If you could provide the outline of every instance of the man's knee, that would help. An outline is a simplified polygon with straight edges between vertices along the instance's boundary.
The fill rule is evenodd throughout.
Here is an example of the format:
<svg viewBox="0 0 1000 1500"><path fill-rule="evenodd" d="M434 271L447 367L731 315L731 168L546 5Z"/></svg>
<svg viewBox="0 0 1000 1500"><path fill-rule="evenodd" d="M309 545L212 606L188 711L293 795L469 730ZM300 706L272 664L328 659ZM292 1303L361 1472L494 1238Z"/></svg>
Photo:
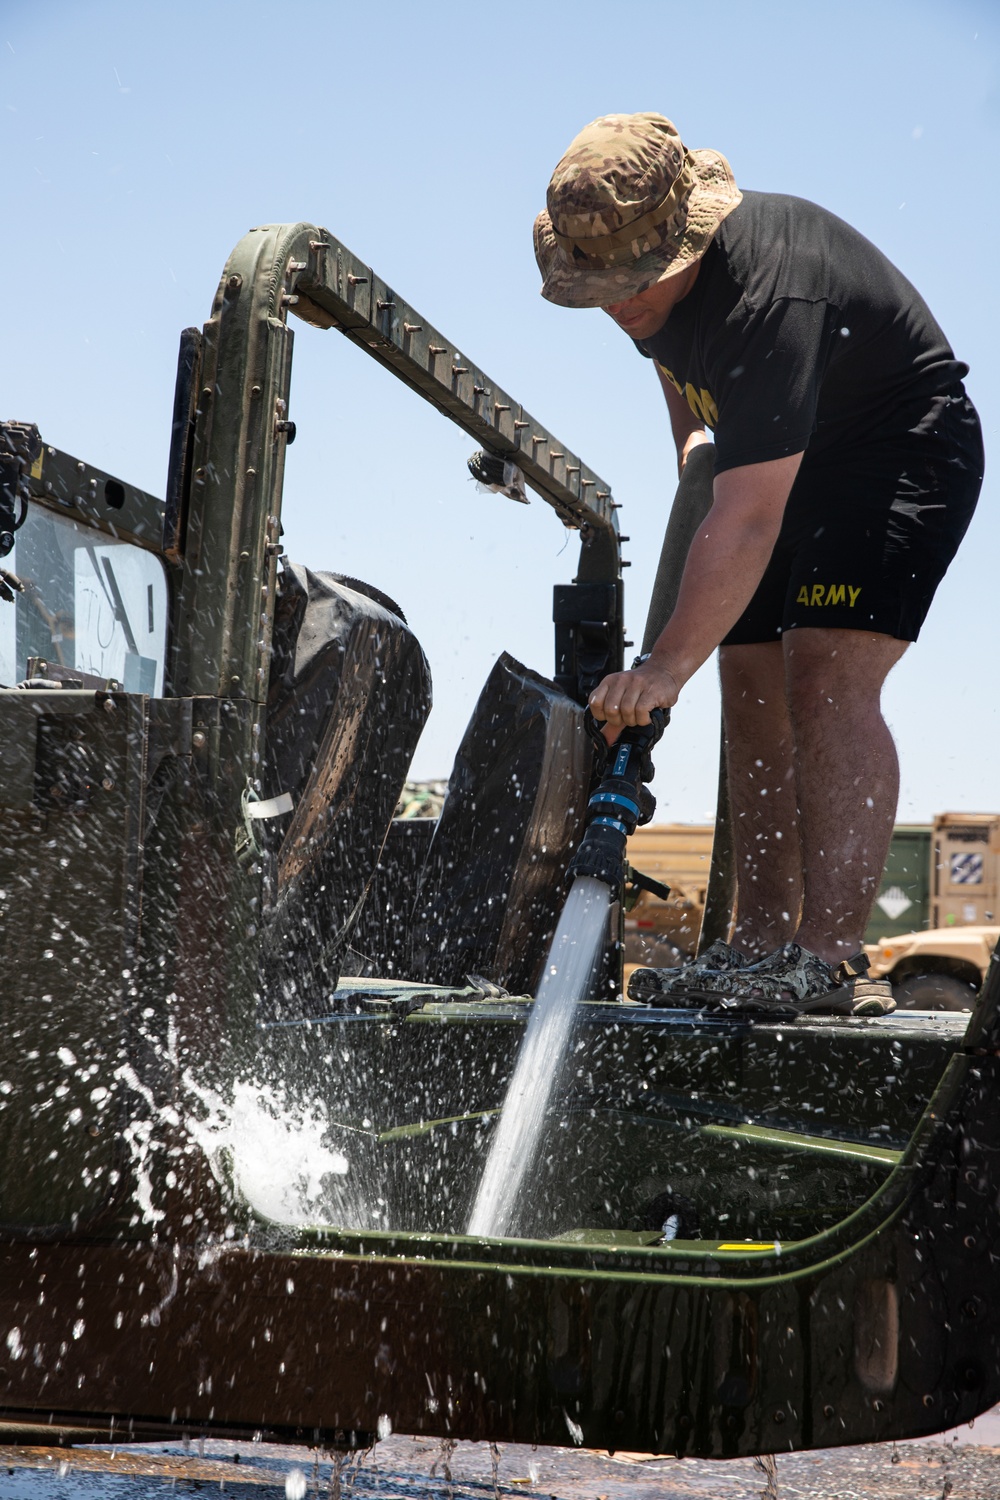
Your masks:
<svg viewBox="0 0 1000 1500"><path fill-rule="evenodd" d="M780 641L763 645L734 645L721 648L719 660L723 710L727 725L753 723L776 712L785 713L785 676Z"/></svg>
<svg viewBox="0 0 1000 1500"><path fill-rule="evenodd" d="M837 629L805 628L787 632L783 639L786 693L790 712L797 720L804 714L855 709L861 711L879 704L885 678L904 653L909 643L890 636L868 632Z"/></svg>

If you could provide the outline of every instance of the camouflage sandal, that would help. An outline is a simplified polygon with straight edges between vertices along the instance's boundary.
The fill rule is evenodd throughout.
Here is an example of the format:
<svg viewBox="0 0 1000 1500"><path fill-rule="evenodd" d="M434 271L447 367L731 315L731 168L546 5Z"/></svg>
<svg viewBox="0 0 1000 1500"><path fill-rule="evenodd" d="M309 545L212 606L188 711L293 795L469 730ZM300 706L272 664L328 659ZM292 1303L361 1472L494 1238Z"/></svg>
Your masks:
<svg viewBox="0 0 1000 1500"><path fill-rule="evenodd" d="M741 952L718 938L697 958L680 967L635 969L628 982L628 996L633 1000L650 1005L663 1004L668 1007L693 1005L700 1008L704 1002L690 993L706 975L728 975L746 968L749 961Z"/></svg>
<svg viewBox="0 0 1000 1500"><path fill-rule="evenodd" d="M888 980L868 978L869 960L862 951L834 966L792 941L756 964L750 965L733 975L712 974L701 976L697 988L704 1009L732 1014L754 1014L779 1019L815 1014L854 1016L885 1016L896 1008Z"/></svg>

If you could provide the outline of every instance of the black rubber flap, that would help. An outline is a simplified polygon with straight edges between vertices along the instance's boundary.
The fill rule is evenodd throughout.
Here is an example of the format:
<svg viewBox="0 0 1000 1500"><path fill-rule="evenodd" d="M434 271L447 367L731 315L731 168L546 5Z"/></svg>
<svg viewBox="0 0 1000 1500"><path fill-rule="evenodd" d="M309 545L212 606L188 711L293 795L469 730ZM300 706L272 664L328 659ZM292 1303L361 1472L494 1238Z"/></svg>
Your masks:
<svg viewBox="0 0 1000 1500"><path fill-rule="evenodd" d="M591 774L591 748L583 727L583 711L555 685L505 654L498 660L482 692L458 752L443 810L426 861L415 907L409 971L411 978L444 984L461 984L468 973L480 974L514 992L533 993L565 897L566 867L582 832Z"/></svg>
<svg viewBox="0 0 1000 1500"><path fill-rule="evenodd" d="M283 1017L323 1013L374 870L431 702L429 666L416 639L390 601L351 579L350 587L336 576L289 564L279 579L267 724L264 796L291 792L295 811L265 826L277 860L265 942L264 1013Z"/></svg>

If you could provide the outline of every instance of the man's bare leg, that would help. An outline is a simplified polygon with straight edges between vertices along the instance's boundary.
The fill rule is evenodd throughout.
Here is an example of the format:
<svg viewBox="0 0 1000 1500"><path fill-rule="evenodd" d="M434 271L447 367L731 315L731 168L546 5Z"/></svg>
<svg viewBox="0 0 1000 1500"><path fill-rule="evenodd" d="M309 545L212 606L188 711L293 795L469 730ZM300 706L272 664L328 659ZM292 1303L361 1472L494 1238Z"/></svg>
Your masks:
<svg viewBox="0 0 1000 1500"><path fill-rule="evenodd" d="M721 648L720 661L729 784L738 885L737 923L733 944L753 960L766 956L792 937L798 925L802 888L792 730L787 707L785 666L781 642Z"/></svg>
<svg viewBox="0 0 1000 1500"><path fill-rule="evenodd" d="M858 951L883 872L896 811L900 781L895 744L881 712L881 690L887 674L904 653L908 643L885 635L851 630L807 628L786 632L783 639L788 705L793 730L803 877L803 909L795 941L832 963Z"/></svg>

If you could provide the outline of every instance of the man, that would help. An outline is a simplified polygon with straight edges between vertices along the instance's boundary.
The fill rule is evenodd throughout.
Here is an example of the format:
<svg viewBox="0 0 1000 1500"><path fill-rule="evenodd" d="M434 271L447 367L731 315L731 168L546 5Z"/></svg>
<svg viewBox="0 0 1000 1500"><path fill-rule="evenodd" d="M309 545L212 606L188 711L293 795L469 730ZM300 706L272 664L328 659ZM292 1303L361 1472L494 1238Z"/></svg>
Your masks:
<svg viewBox="0 0 1000 1500"><path fill-rule="evenodd" d="M965 373L919 294L877 249L837 217L802 199L737 190L728 162L712 150L685 150L672 123L659 114L602 116L577 136L555 170L534 234L544 296L564 307L602 307L654 364L663 387L681 468L694 445L715 439L714 502L690 549L675 611L644 663L604 679L590 697L591 710L613 733L675 703L686 682L718 646L738 873L738 925L731 944L717 944L693 969L640 971L633 994L687 996L761 1012L852 1011L865 960L858 951L885 862L898 796L898 761L880 706L882 683L918 630L974 510L984 469L978 418L961 385Z"/></svg>

